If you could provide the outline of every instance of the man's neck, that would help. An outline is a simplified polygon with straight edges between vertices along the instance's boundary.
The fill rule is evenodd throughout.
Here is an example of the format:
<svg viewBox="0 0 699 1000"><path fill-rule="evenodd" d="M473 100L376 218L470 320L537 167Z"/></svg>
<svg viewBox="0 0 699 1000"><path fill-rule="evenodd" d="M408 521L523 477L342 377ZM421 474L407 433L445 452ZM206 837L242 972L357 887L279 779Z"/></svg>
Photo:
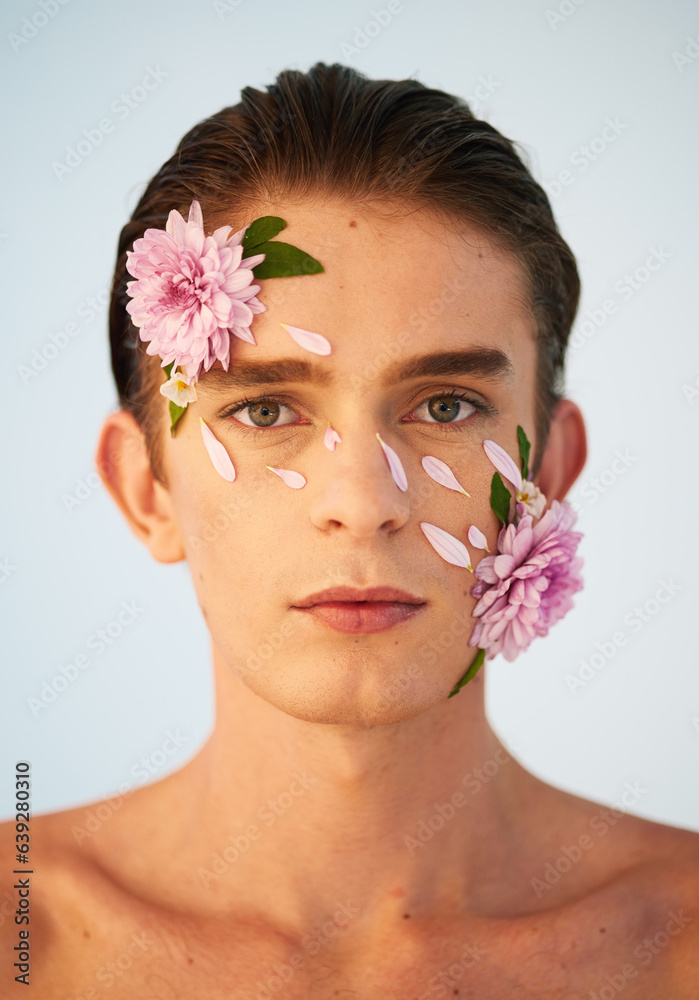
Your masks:
<svg viewBox="0 0 699 1000"><path fill-rule="evenodd" d="M216 662L217 718L213 735L201 752L173 779L179 803L187 803L172 831L172 849L189 859L190 870L196 869L203 899L215 898L220 908L245 906L273 913L282 924L316 924L342 904L350 905L372 924L400 915L455 910L493 898L498 880L511 887L513 874L527 854L548 788L519 766L493 733L484 715L482 673L454 698L399 723L364 727L310 723L290 716L256 695L221 662Z"/></svg>

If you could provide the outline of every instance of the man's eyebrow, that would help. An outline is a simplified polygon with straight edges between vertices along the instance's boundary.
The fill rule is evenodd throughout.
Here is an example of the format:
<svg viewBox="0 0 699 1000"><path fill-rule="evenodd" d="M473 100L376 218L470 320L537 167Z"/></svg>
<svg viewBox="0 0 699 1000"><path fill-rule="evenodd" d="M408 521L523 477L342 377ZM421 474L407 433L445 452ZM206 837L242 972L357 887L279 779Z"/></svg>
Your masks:
<svg viewBox="0 0 699 1000"><path fill-rule="evenodd" d="M477 347L468 349L435 352L397 361L384 371L380 384L387 386L410 379L425 376L473 375L495 381L512 382L515 372L513 363L507 354L498 348ZM285 358L272 361L237 361L232 358L228 372L217 366L203 374L200 381L203 389L218 392L249 386L288 383L311 383L318 386L328 386L334 381L332 372L308 361L292 358Z"/></svg>
<svg viewBox="0 0 699 1000"><path fill-rule="evenodd" d="M383 378L384 384L388 385L392 383L422 376L474 375L495 381L511 382L515 373L514 363L505 352L497 348L476 347L474 348L432 353L415 357L397 362L385 371Z"/></svg>

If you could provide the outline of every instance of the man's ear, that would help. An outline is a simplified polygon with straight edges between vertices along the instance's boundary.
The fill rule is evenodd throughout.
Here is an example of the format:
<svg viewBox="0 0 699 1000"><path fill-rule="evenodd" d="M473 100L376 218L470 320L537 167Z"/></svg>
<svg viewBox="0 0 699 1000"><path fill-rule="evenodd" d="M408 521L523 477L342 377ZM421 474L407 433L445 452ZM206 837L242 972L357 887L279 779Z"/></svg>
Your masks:
<svg viewBox="0 0 699 1000"><path fill-rule="evenodd" d="M95 457L96 467L105 486L119 507L136 537L143 542L157 561L164 563L176 562L186 558L179 527L169 491L153 476L144 435L134 417L125 410L119 410L106 418L102 428Z"/></svg>
<svg viewBox="0 0 699 1000"><path fill-rule="evenodd" d="M586 431L583 416L578 406L572 400L562 399L554 408L552 420L545 450L535 483L544 494L549 504L555 499L562 501L581 472L587 457Z"/></svg>

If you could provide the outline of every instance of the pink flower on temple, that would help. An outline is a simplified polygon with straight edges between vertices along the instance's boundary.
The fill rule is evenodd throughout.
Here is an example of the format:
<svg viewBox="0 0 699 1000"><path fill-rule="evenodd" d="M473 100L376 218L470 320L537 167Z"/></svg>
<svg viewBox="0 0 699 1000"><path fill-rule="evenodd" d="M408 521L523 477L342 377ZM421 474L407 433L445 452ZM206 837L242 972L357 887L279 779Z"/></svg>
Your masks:
<svg viewBox="0 0 699 1000"><path fill-rule="evenodd" d="M580 574L582 559L574 554L583 533L570 531L578 516L569 503L555 500L534 527L523 502L517 502L516 509L518 522L503 526L498 536L497 555L484 556L474 569L477 580L470 593L479 599L472 614L479 619L469 640L469 645L483 648L489 659L501 652L506 660L513 661L519 653L527 648L535 636L545 636L552 625L563 617L573 605L572 595L581 589L583 584Z"/></svg>
<svg viewBox="0 0 699 1000"><path fill-rule="evenodd" d="M127 283L127 293L133 299L125 306L143 341L148 342L147 353L161 356L163 367L173 362L195 381L218 360L227 370L230 358L230 334L250 343L255 343L250 327L254 315L267 309L255 296L261 287L253 283L253 268L264 260L265 254L256 254L242 261L245 228L230 236L232 226L221 227L208 237L204 233L202 212L197 200L191 203L187 222L176 210L170 211L165 230L147 229L142 238L135 241L133 250L127 253L126 269L136 280Z"/></svg>

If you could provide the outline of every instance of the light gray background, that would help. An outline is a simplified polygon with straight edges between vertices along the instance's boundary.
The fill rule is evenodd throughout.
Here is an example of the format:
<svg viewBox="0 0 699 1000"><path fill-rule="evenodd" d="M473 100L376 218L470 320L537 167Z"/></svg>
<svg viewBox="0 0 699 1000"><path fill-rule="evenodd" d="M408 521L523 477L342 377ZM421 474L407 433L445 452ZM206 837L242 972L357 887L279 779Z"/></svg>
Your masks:
<svg viewBox="0 0 699 1000"><path fill-rule="evenodd" d="M584 410L589 434L589 460L569 498L579 505L586 584L567 618L511 665L499 657L488 670L488 710L496 730L533 772L556 785L607 804L619 803L627 785L637 788L625 801L639 815L699 830L699 682L695 636L697 599L697 428L699 424L699 350L696 328L699 9L689 1L405 0L381 31L366 26L385 2L144 0L45 2L15 2L2 4L0 42L5 110L0 255L4 283L1 579L2 645L2 816L11 813L10 780L15 759L32 760L35 810L40 813L89 802L180 767L203 745L213 719L208 640L185 566L158 566L132 536L93 472L92 460L100 423L117 399L110 376L105 308L90 318L90 301L109 286L118 233L146 183L194 123L236 101L245 84L263 88L284 67L307 69L318 60L348 62L375 79L412 77L471 100L475 112L524 145L535 175L549 190L557 219L579 262L584 290L568 372L568 392ZM82 652L90 663L45 710L33 714L28 701ZM101 655L89 648L90 637L133 599L144 610ZM115 125L77 166L59 178L53 166L106 116ZM664 579L680 588L637 632L624 618L652 597ZM151 69L163 74L160 83L126 115L113 108ZM572 692L567 679L597 652L591 679ZM626 281L654 250L666 261L654 272L638 271L635 290ZM161 751L168 732L179 732L183 741L177 754ZM26 376L35 353L52 355L42 371ZM74 338L59 334L74 321Z"/></svg>

